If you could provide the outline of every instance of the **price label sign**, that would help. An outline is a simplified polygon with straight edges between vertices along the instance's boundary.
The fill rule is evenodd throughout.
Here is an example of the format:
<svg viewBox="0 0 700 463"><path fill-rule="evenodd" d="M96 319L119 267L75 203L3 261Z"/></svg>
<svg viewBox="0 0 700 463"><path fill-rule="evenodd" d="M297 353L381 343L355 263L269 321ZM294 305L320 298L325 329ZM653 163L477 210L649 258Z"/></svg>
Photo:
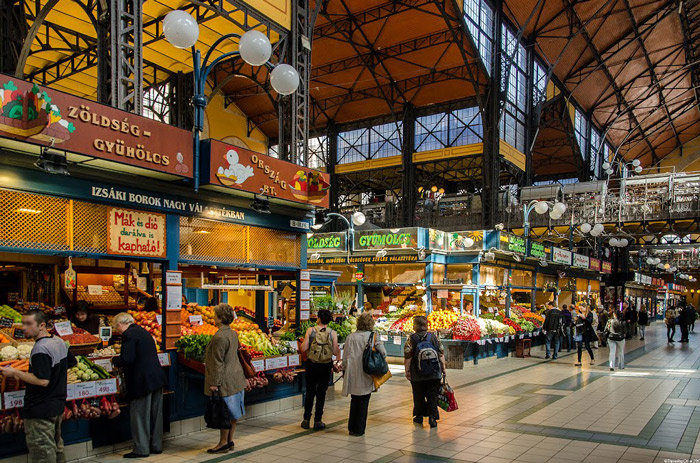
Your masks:
<svg viewBox="0 0 700 463"><path fill-rule="evenodd" d="M90 295L101 295L103 294L103 290L102 285L88 285L87 287L89 296Z"/></svg>
<svg viewBox="0 0 700 463"><path fill-rule="evenodd" d="M449 297L449 295L448 290L438 290L437 293L437 298L440 299L448 299Z"/></svg>
<svg viewBox="0 0 700 463"><path fill-rule="evenodd" d="M62 321L64 322L59 322L54 324L55 329L59 336L68 336L73 334L72 326L70 321Z"/></svg>
<svg viewBox="0 0 700 463"><path fill-rule="evenodd" d="M273 358L269 358L265 359L265 370L271 370L278 369L287 367L287 357L277 357Z"/></svg>
<svg viewBox="0 0 700 463"><path fill-rule="evenodd" d="M40 309L39 305L35 304L30 304L29 306L29 310L38 310Z"/></svg>
<svg viewBox="0 0 700 463"><path fill-rule="evenodd" d="M310 310L310 301L308 300L301 300L300 303L300 310L305 311Z"/></svg>
<svg viewBox="0 0 700 463"><path fill-rule="evenodd" d="M300 270L300 280L310 280L310 271L306 270L302 270L301 272Z"/></svg>
<svg viewBox="0 0 700 463"><path fill-rule="evenodd" d="M309 320L310 316L310 311L300 311L300 320Z"/></svg>
<svg viewBox="0 0 700 463"><path fill-rule="evenodd" d="M162 315L160 314L156 314L156 320L159 325L162 325Z"/></svg>
<svg viewBox="0 0 700 463"><path fill-rule="evenodd" d="M300 291L300 300L309 300L310 298L310 291Z"/></svg>
<svg viewBox="0 0 700 463"><path fill-rule="evenodd" d="M158 357L161 367L166 367L171 365L170 356L167 352L165 353L160 353L159 352Z"/></svg>
<svg viewBox="0 0 700 463"><path fill-rule="evenodd" d="M182 273L179 271L166 271L166 280L165 284L168 285L180 285L182 282Z"/></svg>
<svg viewBox="0 0 700 463"><path fill-rule="evenodd" d="M380 341L384 342L388 342L389 338L388 335L383 334L379 336L380 340Z"/></svg>
<svg viewBox="0 0 700 463"><path fill-rule="evenodd" d="M288 366L291 367L295 367L300 365L300 356L297 354L293 354L288 357Z"/></svg>
<svg viewBox="0 0 700 463"><path fill-rule="evenodd" d="M4 403L5 409L22 408L24 405L25 390L21 390L17 391L9 392L4 393Z"/></svg>
<svg viewBox="0 0 700 463"><path fill-rule="evenodd" d="M66 314L66 310L64 306L56 306L54 309L54 314L57 315L64 315Z"/></svg>
<svg viewBox="0 0 700 463"><path fill-rule="evenodd" d="M190 324L194 326L198 326L203 325L202 315L192 315L190 317L189 315L189 320Z"/></svg>
<svg viewBox="0 0 700 463"><path fill-rule="evenodd" d="M0 327L5 327L10 328L12 327L14 322L13 319L5 317L0 317Z"/></svg>
<svg viewBox="0 0 700 463"><path fill-rule="evenodd" d="M394 336L393 339L393 344L396 345L400 345L401 343L401 336Z"/></svg>
<svg viewBox="0 0 700 463"><path fill-rule="evenodd" d="M265 371L265 360L263 359L258 359L256 360L252 360L251 363L257 372Z"/></svg>
<svg viewBox="0 0 700 463"><path fill-rule="evenodd" d="M113 367L111 359L94 359L93 362L94 363L99 366L105 369L106 371L111 372L113 369Z"/></svg>
<svg viewBox="0 0 700 463"><path fill-rule="evenodd" d="M75 384L76 388L76 394L78 399L94 397L96 396L96 386L95 381L88 381L90 382L77 383Z"/></svg>
<svg viewBox="0 0 700 463"><path fill-rule="evenodd" d="M310 281L306 280L302 280L301 282L300 280L300 288L302 291L306 290L310 290Z"/></svg>
<svg viewBox="0 0 700 463"><path fill-rule="evenodd" d="M95 388L96 396L112 395L118 392L117 386L117 382L116 378L110 378L112 379L100 380L95 382Z"/></svg>

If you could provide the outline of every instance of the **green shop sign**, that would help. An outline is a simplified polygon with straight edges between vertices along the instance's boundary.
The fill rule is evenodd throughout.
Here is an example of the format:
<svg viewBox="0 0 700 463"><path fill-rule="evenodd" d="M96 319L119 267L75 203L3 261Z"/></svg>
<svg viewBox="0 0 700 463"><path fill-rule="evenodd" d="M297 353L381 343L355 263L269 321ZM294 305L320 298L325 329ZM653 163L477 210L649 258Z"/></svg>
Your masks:
<svg viewBox="0 0 700 463"><path fill-rule="evenodd" d="M355 250L409 248L417 248L417 228L403 228L401 229L392 229L370 230L355 232L354 242Z"/></svg>
<svg viewBox="0 0 700 463"><path fill-rule="evenodd" d="M513 234L501 233L500 236L500 250L510 252L526 255L526 243L524 238Z"/></svg>
<svg viewBox="0 0 700 463"><path fill-rule="evenodd" d="M547 254L546 252L545 245L539 242L535 241L530 241L529 243L530 247L529 252L529 256L541 259L545 259Z"/></svg>
<svg viewBox="0 0 700 463"><path fill-rule="evenodd" d="M316 233L307 237L307 246L308 250L321 251L346 251L346 237L344 232L333 232L331 233Z"/></svg>

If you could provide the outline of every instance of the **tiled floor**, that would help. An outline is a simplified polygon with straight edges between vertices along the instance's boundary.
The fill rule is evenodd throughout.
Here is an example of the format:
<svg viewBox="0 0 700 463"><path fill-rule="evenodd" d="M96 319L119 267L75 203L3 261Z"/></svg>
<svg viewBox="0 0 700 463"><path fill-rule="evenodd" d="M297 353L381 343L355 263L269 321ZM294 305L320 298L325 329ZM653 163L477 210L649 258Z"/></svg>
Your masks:
<svg viewBox="0 0 700 463"><path fill-rule="evenodd" d="M607 348L595 350L598 365L590 366L584 353L584 367L573 367L575 355L564 352L557 361L544 361L541 351L528 359L507 358L449 371L448 377L457 394L460 410L443 414L437 430L414 425L411 420L410 386L396 367L396 376L372 396L366 436L360 438L347 436L346 425L349 401L340 395L341 382L337 383L336 398L327 402L324 420L329 426L324 432L303 431L299 426L300 410L241 422L236 437L236 451L214 458L203 451L216 441L215 432L207 431L167 440L164 454L142 460L157 463L203 462L266 462L270 461L331 463L342 462L410 463L457 462L507 463L512 462L593 462L645 463L700 458L700 348L700 334L692 336L689 345L665 343L665 328L657 321L647 332L646 342L627 341L627 369L609 372L607 362ZM102 463L122 461L121 453L101 456L91 461Z"/></svg>

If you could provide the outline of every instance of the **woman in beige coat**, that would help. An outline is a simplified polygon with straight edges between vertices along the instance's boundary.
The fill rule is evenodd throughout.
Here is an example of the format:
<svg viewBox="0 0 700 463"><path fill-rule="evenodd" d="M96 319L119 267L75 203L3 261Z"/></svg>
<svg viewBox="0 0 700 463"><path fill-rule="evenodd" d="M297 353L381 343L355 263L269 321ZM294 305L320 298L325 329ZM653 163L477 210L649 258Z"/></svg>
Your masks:
<svg viewBox="0 0 700 463"><path fill-rule="evenodd" d="M244 405L244 392L246 384L245 376L238 355L239 342L237 333L231 329L230 325L234 319L234 313L232 307L227 304L219 304L214 309L214 319L218 330L207 347L205 359L205 395L210 396L217 391L226 403L232 418L231 429L220 429L220 439L218 445L206 451L209 453L225 453L234 448L233 438L237 421L245 414Z"/></svg>
<svg viewBox="0 0 700 463"><path fill-rule="evenodd" d="M351 401L348 425L349 435L354 436L362 436L365 432L369 401L371 394L375 389L372 377L363 371L363 353L373 332L375 321L369 313L364 313L359 316L357 324L357 331L349 335L345 343L342 362L344 371L343 396L351 395ZM375 333L373 339L376 349L386 358L386 350Z"/></svg>

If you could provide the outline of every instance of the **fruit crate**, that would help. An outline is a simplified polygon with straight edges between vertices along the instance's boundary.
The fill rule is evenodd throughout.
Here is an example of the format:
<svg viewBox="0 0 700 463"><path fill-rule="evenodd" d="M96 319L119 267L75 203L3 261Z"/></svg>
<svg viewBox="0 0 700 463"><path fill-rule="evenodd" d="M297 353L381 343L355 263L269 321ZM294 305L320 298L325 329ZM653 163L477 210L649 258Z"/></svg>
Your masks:
<svg viewBox="0 0 700 463"><path fill-rule="evenodd" d="M97 347L102 341L98 341L90 343L70 345L69 350L74 355L87 355L93 353Z"/></svg>

